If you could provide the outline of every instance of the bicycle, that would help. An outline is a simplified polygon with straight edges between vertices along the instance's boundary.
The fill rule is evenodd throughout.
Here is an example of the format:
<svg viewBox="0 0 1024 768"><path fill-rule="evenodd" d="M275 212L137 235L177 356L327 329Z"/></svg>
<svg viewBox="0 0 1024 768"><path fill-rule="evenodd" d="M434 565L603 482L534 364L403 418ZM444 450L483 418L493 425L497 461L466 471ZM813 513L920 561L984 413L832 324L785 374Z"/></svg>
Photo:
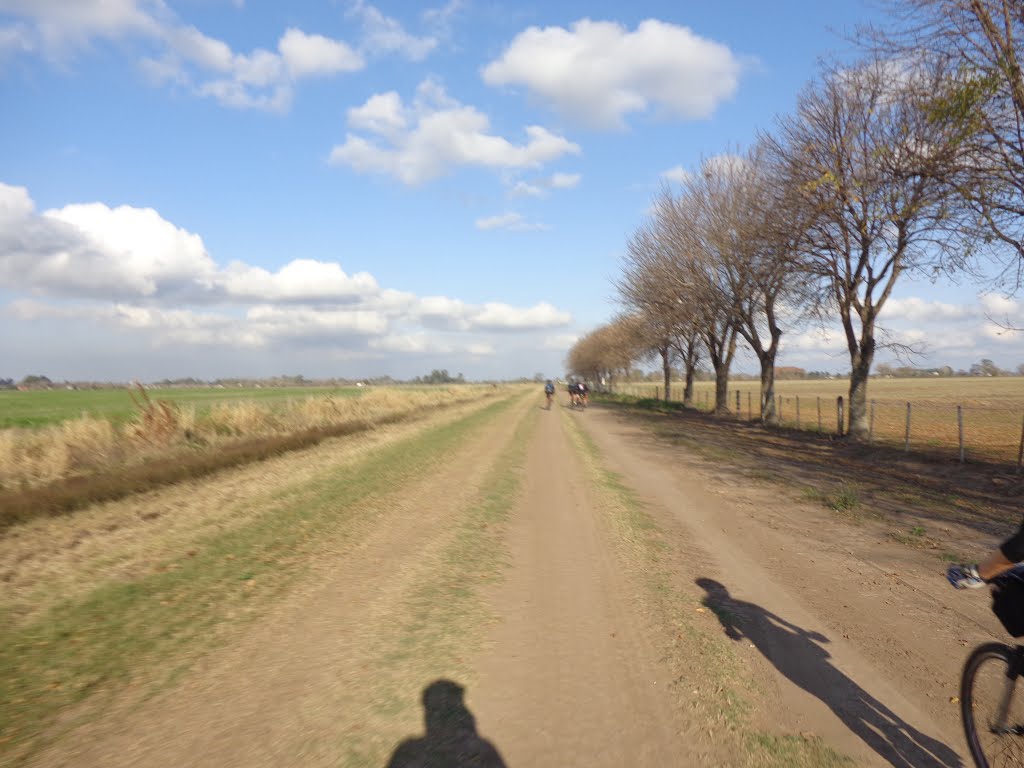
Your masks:
<svg viewBox="0 0 1024 768"><path fill-rule="evenodd" d="M1024 673L1024 645L989 642L976 647L966 659L961 678L960 695L961 714L966 738L972 756L978 768L993 768L1004 765L1024 766L1024 690L1018 691L1018 680ZM1024 567L1019 566L992 579L993 611L1013 637L1024 637Z"/></svg>

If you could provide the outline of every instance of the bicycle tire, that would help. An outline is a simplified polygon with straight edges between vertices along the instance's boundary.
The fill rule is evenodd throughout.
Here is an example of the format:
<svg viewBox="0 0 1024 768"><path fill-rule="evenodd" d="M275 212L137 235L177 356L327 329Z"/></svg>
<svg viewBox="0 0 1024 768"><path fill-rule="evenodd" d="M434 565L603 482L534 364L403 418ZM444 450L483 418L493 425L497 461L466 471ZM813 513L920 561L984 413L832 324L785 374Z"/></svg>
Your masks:
<svg viewBox="0 0 1024 768"><path fill-rule="evenodd" d="M980 645L970 654L965 663L961 678L960 695L961 715L968 747L978 768L995 768L1002 765L1024 765L1024 738L1018 731L1001 733L989 723L978 723L976 717L976 710L981 706L995 705L996 712L1003 706L1003 718L1012 708L1018 674L1018 657L1015 649L1002 643L993 642ZM994 672L1005 679L1005 687L994 695L990 693L978 695L979 674L983 668L989 669L991 664L995 664ZM991 700L999 695L1006 697L1002 702Z"/></svg>

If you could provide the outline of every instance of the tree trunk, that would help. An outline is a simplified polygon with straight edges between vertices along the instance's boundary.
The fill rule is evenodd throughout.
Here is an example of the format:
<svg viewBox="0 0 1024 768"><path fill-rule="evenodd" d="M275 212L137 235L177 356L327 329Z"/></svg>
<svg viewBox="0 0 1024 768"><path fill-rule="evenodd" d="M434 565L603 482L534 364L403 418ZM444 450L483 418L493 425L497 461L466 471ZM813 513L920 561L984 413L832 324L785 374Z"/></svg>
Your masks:
<svg viewBox="0 0 1024 768"><path fill-rule="evenodd" d="M731 413L728 402L728 382L731 366L736 350L736 343L737 331L734 326L729 332L728 339L724 347L724 354L715 356L713 363L716 378L714 414L727 414Z"/></svg>
<svg viewBox="0 0 1024 768"><path fill-rule="evenodd" d="M670 353L671 349L667 344L659 349L663 363L663 374L665 398L666 403L670 401L671 383L671 362Z"/></svg>
<svg viewBox="0 0 1024 768"><path fill-rule="evenodd" d="M684 390L683 397L683 403L684 407L693 408L693 391L695 368L695 363L689 363L686 365Z"/></svg>
<svg viewBox="0 0 1024 768"><path fill-rule="evenodd" d="M728 406L728 370L725 366L721 366L722 371L716 370L715 393L715 404L714 413L719 414L726 414L731 412Z"/></svg>
<svg viewBox="0 0 1024 768"><path fill-rule="evenodd" d="M773 350L760 356L761 373L760 380L761 423L768 425L778 424L778 418L775 401L774 387L775 379L775 354Z"/></svg>
<svg viewBox="0 0 1024 768"><path fill-rule="evenodd" d="M855 441L867 440L869 432L868 400L867 396L869 376L875 349L873 329L865 328L862 334L858 351L851 355L851 368L848 409L849 417L849 437Z"/></svg>

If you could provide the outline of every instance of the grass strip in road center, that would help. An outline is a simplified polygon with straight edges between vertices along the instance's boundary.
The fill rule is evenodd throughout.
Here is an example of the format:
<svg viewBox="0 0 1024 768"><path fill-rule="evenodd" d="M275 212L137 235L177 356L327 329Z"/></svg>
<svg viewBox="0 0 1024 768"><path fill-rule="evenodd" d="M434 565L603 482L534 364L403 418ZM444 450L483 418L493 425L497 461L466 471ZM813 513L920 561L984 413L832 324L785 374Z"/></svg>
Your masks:
<svg viewBox="0 0 1024 768"><path fill-rule="evenodd" d="M500 579L508 562L505 526L519 493L527 445L538 420L534 409L519 424L484 481L480 495L462 511L452 539L431 566L428 575L404 601L400 614L379 637L379 646L361 681L351 691L352 700L360 702L364 721L357 723L337 746L345 768L380 768L402 738L421 728L420 689L438 678L450 678L465 686L474 680L469 661L482 642L483 628L493 620L479 589Z"/></svg>
<svg viewBox="0 0 1024 768"><path fill-rule="evenodd" d="M738 689L744 684L745 673L729 642L695 623L690 613L696 601L681 589L672 576L670 564L685 562L683 555L618 475L606 468L598 447L576 421L567 419L569 437L581 456L600 505L617 540L621 557L630 574L645 587L646 600L642 601L643 609L662 630L662 648L673 677L670 689L690 718L702 718L700 730L713 733L715 741L737 757L738 764L785 768L830 768L851 765L851 761L817 739L761 732L751 725L748 697L754 691Z"/></svg>
<svg viewBox="0 0 1024 768"><path fill-rule="evenodd" d="M372 500L425 475L471 435L505 411L514 400L506 397L470 414L375 453L356 466L322 476L319 480L275 495L244 526L209 537L181 557L154 565L153 571L131 581L102 583L82 598L57 604L44 618L19 625L11 616L0 615L0 760L22 761L40 743L39 736L59 713L89 700L100 706L131 679L147 679L157 668L167 670L214 645L226 626L262 614L273 597L302 572L305 559L326 538L338 543L357 536L359 519L373 513ZM99 707L81 707L79 716L66 718L65 730L79 718L94 716Z"/></svg>

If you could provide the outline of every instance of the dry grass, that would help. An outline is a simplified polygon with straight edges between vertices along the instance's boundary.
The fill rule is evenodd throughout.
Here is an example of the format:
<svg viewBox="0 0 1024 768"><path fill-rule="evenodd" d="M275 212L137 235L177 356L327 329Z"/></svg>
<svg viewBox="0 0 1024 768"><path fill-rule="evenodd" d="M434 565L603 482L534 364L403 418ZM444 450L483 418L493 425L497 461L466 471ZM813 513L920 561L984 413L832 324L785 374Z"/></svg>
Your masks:
<svg viewBox="0 0 1024 768"><path fill-rule="evenodd" d="M255 402L221 404L198 416L193 408L181 408L167 401L151 401L144 393L137 396L137 415L121 427L109 421L86 417L34 430L18 429L0 431L0 528L37 515L58 513L96 501L118 498L127 494L315 444L324 438L348 434L408 417L420 411L479 399L494 393L490 387L459 387L427 390L385 389L372 391L359 398L318 397L298 399L276 406Z"/></svg>
<svg viewBox="0 0 1024 768"><path fill-rule="evenodd" d="M958 405L962 407L965 458L1012 464L1016 464L1024 417L1024 380L1018 377L971 378L873 379L868 384L868 397L874 404L873 440L879 444L903 448L906 434L907 402L911 403L910 450L956 458L959 452ZM778 381L776 385L781 426L818 432L820 411L821 432L837 432L837 397L848 397L848 381L843 379ZM755 381L730 382L728 404L736 412L736 392L740 395L739 418L746 419L756 415L760 384ZM714 404L713 382L698 382L695 386L695 404L701 411ZM654 396L657 385L650 383L616 385L616 392L647 397ZM673 382L673 401L682 397L682 386Z"/></svg>

